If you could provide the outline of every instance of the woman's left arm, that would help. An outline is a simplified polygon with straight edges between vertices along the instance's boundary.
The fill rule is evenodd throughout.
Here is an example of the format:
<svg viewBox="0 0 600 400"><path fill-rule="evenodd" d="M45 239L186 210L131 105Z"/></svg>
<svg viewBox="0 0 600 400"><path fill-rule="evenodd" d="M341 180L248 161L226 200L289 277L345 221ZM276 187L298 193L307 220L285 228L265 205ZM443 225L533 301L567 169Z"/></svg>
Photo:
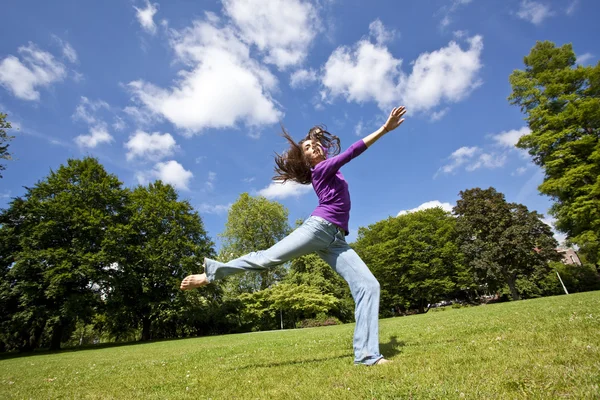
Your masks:
<svg viewBox="0 0 600 400"><path fill-rule="evenodd" d="M402 117L406 112L406 108L403 106L397 107L392 110L385 124L376 131L362 139L366 146L369 147L385 134L395 129L405 121Z"/></svg>

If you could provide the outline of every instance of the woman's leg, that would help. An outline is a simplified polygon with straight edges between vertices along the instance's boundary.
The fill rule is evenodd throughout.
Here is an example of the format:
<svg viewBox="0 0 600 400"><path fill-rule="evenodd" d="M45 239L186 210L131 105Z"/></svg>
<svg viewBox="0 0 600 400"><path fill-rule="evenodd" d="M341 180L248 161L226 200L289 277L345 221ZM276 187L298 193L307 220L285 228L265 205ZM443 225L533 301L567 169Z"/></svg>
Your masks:
<svg viewBox="0 0 600 400"><path fill-rule="evenodd" d="M379 351L379 337L378 333L380 286L378 282L366 265L354 250L346 243L343 232L339 231L334 242L326 249L318 251L319 255L338 273L344 278L349 285L355 304L355 316L356 324L353 342L356 364L373 365L383 358Z"/></svg>
<svg viewBox="0 0 600 400"><path fill-rule="evenodd" d="M298 228L289 235L268 249L250 253L226 263L222 263L208 258L205 259L205 271L208 282L221 279L228 275L246 271L261 271L280 264L303 255L325 248L334 240L335 230L331 228L331 224L324 222L321 218L315 217L310 217Z"/></svg>

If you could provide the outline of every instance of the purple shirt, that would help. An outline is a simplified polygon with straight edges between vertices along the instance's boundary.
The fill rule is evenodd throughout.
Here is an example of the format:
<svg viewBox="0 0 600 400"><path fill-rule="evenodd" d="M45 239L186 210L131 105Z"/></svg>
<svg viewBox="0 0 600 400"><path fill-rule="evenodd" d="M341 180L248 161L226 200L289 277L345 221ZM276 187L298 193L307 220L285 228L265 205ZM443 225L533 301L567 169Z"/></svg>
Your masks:
<svg viewBox="0 0 600 400"><path fill-rule="evenodd" d="M364 152L367 148L363 140L359 140L343 152L336 156L318 163L312 170L312 184L319 200L319 205L311 215L321 217L343 229L346 235L349 235L348 225L351 203L348 185L339 169L351 160Z"/></svg>

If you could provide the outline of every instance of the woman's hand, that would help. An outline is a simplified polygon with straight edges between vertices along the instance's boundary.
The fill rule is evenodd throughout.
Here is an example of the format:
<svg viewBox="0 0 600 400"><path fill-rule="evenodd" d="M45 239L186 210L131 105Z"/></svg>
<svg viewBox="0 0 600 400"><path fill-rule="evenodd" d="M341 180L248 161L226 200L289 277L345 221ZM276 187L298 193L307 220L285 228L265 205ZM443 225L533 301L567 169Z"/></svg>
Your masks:
<svg viewBox="0 0 600 400"><path fill-rule="evenodd" d="M389 132L395 129L402 124L405 120L401 117L406 113L406 109L404 106L400 106L393 109L390 114L386 122L383 126L384 132Z"/></svg>

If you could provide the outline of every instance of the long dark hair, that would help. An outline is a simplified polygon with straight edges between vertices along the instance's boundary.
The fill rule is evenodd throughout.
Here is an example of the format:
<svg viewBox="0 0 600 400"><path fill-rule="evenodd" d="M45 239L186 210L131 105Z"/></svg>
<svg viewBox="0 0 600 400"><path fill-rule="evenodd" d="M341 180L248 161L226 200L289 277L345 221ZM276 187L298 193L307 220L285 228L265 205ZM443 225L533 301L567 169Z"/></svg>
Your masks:
<svg viewBox="0 0 600 400"><path fill-rule="evenodd" d="M302 184L306 184L311 183L311 166L304 156L303 143L308 140L319 142L327 156L334 156L340 153L340 139L327 131L325 125L317 125L310 129L306 137L297 143L293 139L282 125L282 136L288 141L290 146L288 150L281 155L276 153L275 158L276 165L275 170L276 175L272 179L284 183L289 180Z"/></svg>

